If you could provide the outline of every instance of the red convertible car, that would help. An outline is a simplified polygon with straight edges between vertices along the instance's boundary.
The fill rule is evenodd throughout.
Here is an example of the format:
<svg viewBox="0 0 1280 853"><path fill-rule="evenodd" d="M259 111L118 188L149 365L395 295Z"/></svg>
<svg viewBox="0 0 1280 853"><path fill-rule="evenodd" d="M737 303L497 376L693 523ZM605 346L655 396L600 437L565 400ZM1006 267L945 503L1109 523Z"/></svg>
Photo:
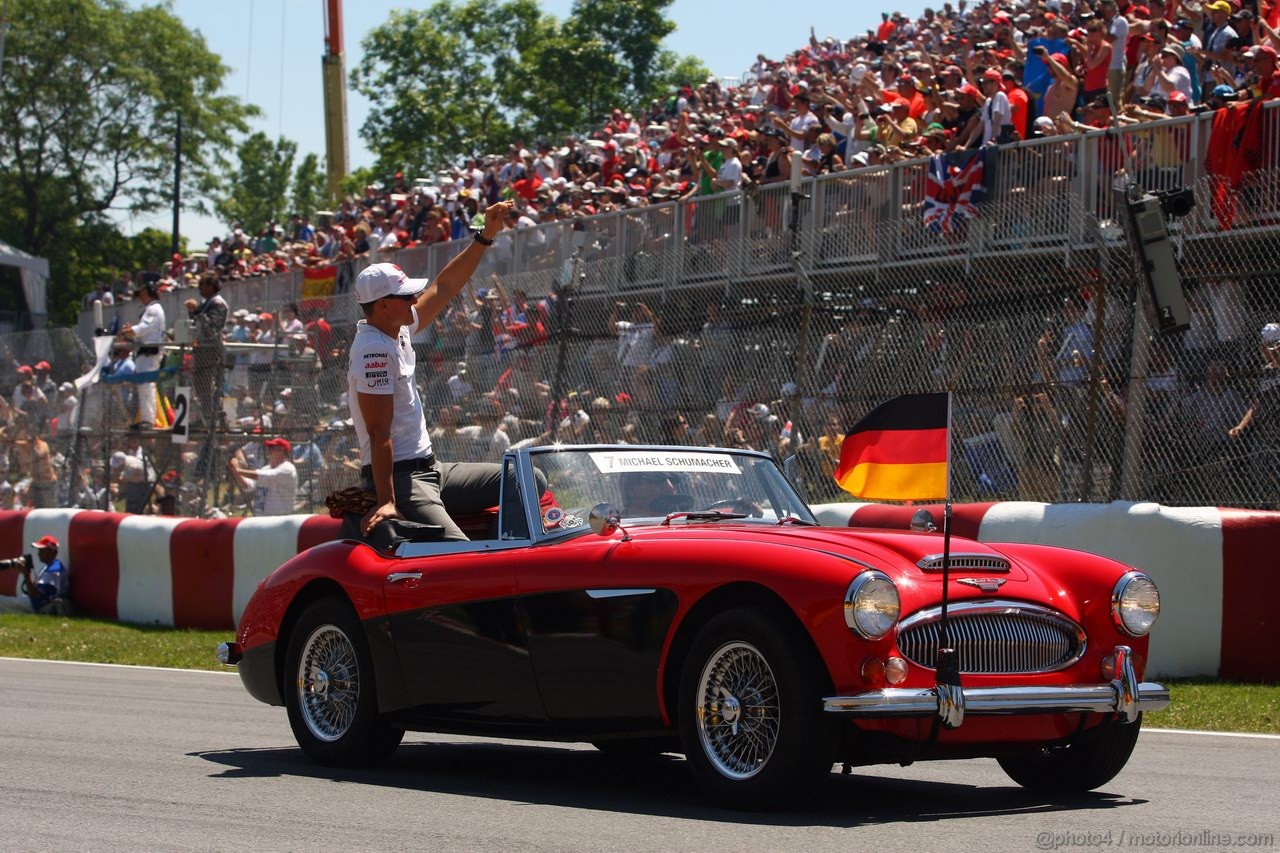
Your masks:
<svg viewBox="0 0 1280 853"><path fill-rule="evenodd" d="M584 742L617 754L680 752L712 799L739 808L778 808L808 793L840 763L862 765L991 756L1021 785L1049 791L1081 791L1106 784L1123 768L1138 738L1143 713L1168 706L1168 689L1143 680L1149 633L1159 613L1159 592L1147 575L1097 555L1039 546L951 540L947 619L949 644L958 654L959 684L934 670L941 622L943 539L941 533L823 528L771 458L751 451L633 446L563 446L510 451L504 458L503 496L486 537L467 542L408 541L392 552L354 541L334 541L301 553L265 578L245 609L235 641L219 646L219 659L236 666L250 695L285 708L298 744L313 760L332 765L369 764L389 757L407 730Z"/></svg>

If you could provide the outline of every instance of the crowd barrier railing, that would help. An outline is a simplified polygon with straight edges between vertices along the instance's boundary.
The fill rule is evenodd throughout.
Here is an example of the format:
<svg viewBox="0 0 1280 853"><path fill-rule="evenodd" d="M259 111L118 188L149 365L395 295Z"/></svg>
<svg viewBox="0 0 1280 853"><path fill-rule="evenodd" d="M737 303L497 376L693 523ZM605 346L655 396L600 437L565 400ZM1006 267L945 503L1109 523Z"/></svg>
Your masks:
<svg viewBox="0 0 1280 853"><path fill-rule="evenodd" d="M1122 238L1114 189L1128 174L1148 191L1192 187L1205 180L1204 155L1210 140L1213 112L1000 146L985 182L987 202L999 202L996 218L979 216L953 234L936 234L922 227L928 160L917 159L805 179L802 184L800 264L809 271L866 272L957 256L1059 252L1064 254L1095 247L1100 233L1082 224L1096 219L1103 241ZM731 282L786 274L794 270L788 227L792 213L791 190L785 183L629 209L518 230L487 255L478 273L477 287L492 273L528 279L511 286L538 285L541 296L551 288L575 253L574 233L586 235L578 256L587 292L617 294L632 290L668 291L709 281ZM222 291L233 310L303 301L304 273L293 271L238 280ZM468 244L464 239L377 255L394 261L412 275L431 277ZM1280 102L1264 103L1265 166L1280 166ZM1209 236L1222 230L1212 215L1204 211L1171 227L1183 240ZM162 295L162 304L172 322L191 291L180 290ZM1280 188L1258 187L1260 208L1280 212ZM355 273L372 259L358 259L341 273L335 295L345 294ZM77 326L83 340L92 335L94 312L86 307ZM115 313L132 320L127 304L106 307L108 324Z"/></svg>

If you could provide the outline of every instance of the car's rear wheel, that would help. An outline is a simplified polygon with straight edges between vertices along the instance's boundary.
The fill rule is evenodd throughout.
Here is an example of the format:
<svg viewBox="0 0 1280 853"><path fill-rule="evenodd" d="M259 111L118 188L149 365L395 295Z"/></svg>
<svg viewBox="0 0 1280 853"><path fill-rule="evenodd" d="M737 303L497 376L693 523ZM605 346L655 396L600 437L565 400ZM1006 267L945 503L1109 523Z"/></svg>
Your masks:
<svg viewBox="0 0 1280 853"><path fill-rule="evenodd" d="M311 758L323 764L339 766L366 766L381 762L392 754L403 738L403 730L386 724L378 716L372 661L358 620L346 602L329 597L310 604L301 614L289 638L284 671L284 695L290 724L298 744Z"/></svg>
<svg viewBox="0 0 1280 853"><path fill-rule="evenodd" d="M1141 728L1141 714L1131 725L1110 720L1086 740L1064 746L1039 749L1029 753L1002 757L998 763L1009 777L1025 788L1046 793L1073 793L1093 790L1112 780L1125 766L1136 744Z"/></svg>
<svg viewBox="0 0 1280 853"><path fill-rule="evenodd" d="M823 714L821 701L828 679L815 651L797 628L780 620L777 614L763 608L738 608L714 616L699 632L684 663L679 694L679 724L684 750L696 779L710 796L727 807L745 809L780 808L810 793L830 772L836 749L836 728Z"/></svg>

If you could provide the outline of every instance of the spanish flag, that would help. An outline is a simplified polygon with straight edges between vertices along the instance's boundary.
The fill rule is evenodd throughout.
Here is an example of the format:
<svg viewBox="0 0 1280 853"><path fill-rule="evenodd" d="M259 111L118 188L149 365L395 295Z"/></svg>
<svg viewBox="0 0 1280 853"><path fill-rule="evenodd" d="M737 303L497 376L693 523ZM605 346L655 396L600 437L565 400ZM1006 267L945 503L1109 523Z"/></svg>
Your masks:
<svg viewBox="0 0 1280 853"><path fill-rule="evenodd" d="M337 267L332 265L318 267L309 267L304 270L301 298L302 305L300 306L303 311L326 311L331 306L337 273Z"/></svg>
<svg viewBox="0 0 1280 853"><path fill-rule="evenodd" d="M863 418L849 430L841 445L840 461L833 477L842 488L857 497L875 500L914 501L948 497L949 427L950 393L902 395L883 403Z"/></svg>

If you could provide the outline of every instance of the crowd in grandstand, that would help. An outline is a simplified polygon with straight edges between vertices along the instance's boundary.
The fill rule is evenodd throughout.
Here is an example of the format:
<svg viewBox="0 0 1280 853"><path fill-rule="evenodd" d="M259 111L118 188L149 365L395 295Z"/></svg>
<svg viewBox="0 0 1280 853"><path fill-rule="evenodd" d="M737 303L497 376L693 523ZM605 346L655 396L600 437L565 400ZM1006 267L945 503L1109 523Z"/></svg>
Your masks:
<svg viewBox="0 0 1280 853"><path fill-rule="evenodd" d="M812 35L809 44L775 62L760 56L747 78L730 87L710 78L646 105L615 108L605 125L583 138L512 144L505 154L470 158L424 180L399 174L315 219L303 212L250 234L236 224L206 248L100 286L86 301L149 300L150 291L191 288L210 273L229 289L240 280L359 259L386 259L399 249L469 238L485 207L503 197L516 200L500 241L540 224L791 180L794 153L806 177L923 156L1165 118L1280 95L1276 58L1280 37L1257 7L1228 0L1207 3L1032 0L1026 3L946 4L913 20L886 12L878 29L845 41ZM493 460L510 446L556 441L695 443L757 448L783 456L799 449L828 492L847 415L829 399L839 384L837 348L856 365L866 317L853 316L834 341L828 369L803 405L791 381L733 383L731 322L713 301L690 346L664 333L662 319L644 304L616 305L605 329L615 337L583 349L576 382L560 382L549 341L557 321L557 294L534 298L494 277L474 283L417 341L423 398L434 409L432 442L450 460ZM218 336L229 344L271 344L272 348L228 348L216 380L231 403L194 413L198 424L273 435L306 430L306 439L285 445L301 473L316 476L320 493L353 483L358 461L342 388L348 329L335 328L317 311L267 305L231 312ZM164 479L211 475L211 463L197 449L168 464L154 463L154 401L145 386L120 385L110 402L142 427L103 469L78 472L64 500L101 506L113 496L140 512L165 494ZM29 505L44 505L78 400L74 386L52 384L36 364L1 411L9 438L25 442L20 476L0 477ZM1039 381L1070 387L1090 356L1089 325L1067 316L1061 329L1076 329L1082 339L1044 354ZM249 473L269 466L264 442L238 439L223 449L239 486L256 481ZM1038 422L1065 418L1044 395L1029 395L1014 411L1026 435ZM956 372L968 346L956 340L934 373ZM106 373L124 371L136 341L125 338ZM1045 440L1038 451L1064 459L1059 439ZM1231 402L1233 424L1245 415L1243 399ZM1036 446L1019 453L1035 469ZM1123 420L1123 400L1111 406L1113 420ZM1058 499L1053 482L1036 496ZM697 372L681 362L696 357Z"/></svg>
<svg viewBox="0 0 1280 853"><path fill-rule="evenodd" d="M1214 0L1208 3L1150 0L1144 5L1125 0L1028 0L1021 2L946 3L914 19L883 12L880 27L844 41L811 35L809 44L776 61L760 56L745 79L729 87L713 77L643 106L620 107L588 138L566 137L561 143L513 141L507 152L465 159L430 179L411 180L403 173L342 202L332 216L313 223L307 211L249 234L237 225L203 251L151 266L139 278L168 287L193 286L202 268L216 268L233 280L461 238L475 225L483 207L507 196L518 203L507 227L515 229L597 213L789 180L794 151L806 177L986 145L1172 117L1280 95L1275 13L1248 0ZM127 275L115 290L127 296L132 284Z"/></svg>

